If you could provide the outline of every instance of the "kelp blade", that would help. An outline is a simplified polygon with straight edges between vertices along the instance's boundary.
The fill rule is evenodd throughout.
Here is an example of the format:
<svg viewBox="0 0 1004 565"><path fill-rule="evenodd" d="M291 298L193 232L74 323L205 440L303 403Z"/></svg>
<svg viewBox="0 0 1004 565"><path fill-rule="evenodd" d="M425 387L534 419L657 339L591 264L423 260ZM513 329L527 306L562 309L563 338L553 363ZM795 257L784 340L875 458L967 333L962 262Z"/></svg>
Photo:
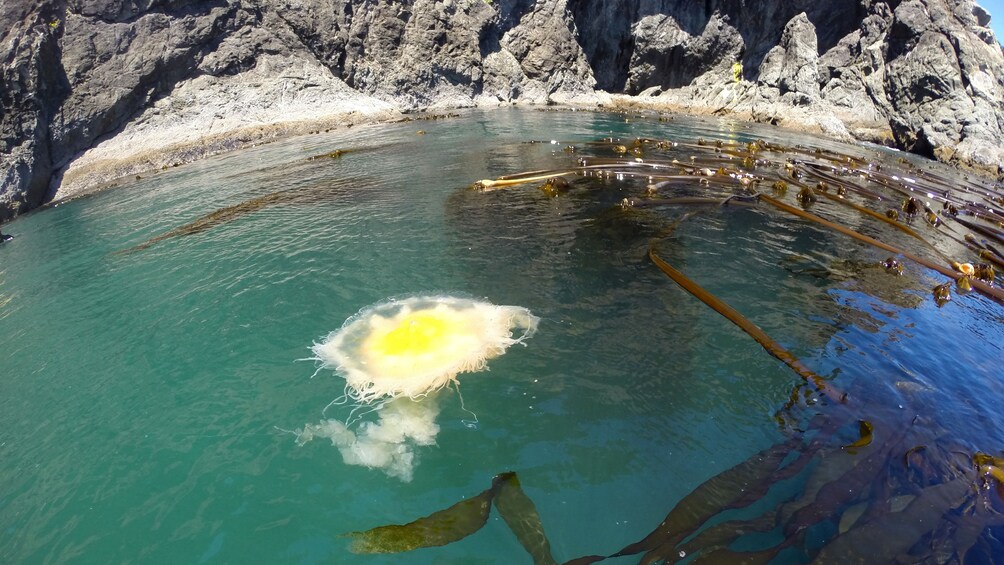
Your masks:
<svg viewBox="0 0 1004 565"><path fill-rule="evenodd" d="M549 542L545 534L541 520L533 502L522 490L518 479L515 473L505 473L496 478L496 483L499 487L494 502L501 516L520 543L532 557L535 565L552 565L556 563L552 555Z"/></svg>
<svg viewBox="0 0 1004 565"><path fill-rule="evenodd" d="M971 481L964 477L924 489L902 512L889 514L876 521L861 525L836 538L823 547L812 563L818 565L831 564L893 563L899 554L907 551L926 534L935 528L943 515L960 504L972 487Z"/></svg>
<svg viewBox="0 0 1004 565"><path fill-rule="evenodd" d="M361 532L353 532L345 535L353 539L348 549L354 553L364 554L383 553L398 553L421 548L441 546L463 539L483 527L487 520L495 490L494 486L472 498L457 503L447 508L404 525L388 525Z"/></svg>
<svg viewBox="0 0 1004 565"><path fill-rule="evenodd" d="M493 501L501 516L522 545L532 557L536 565L552 565L556 563L551 554L550 545L544 533L543 526L534 504L522 490L516 474L512 472L504 472L494 477L492 486L473 498L461 501L447 508L404 525L388 525L361 532L353 532L345 535L351 538L350 551L363 554L386 553L398 553L421 548L442 546L461 540L482 528L487 521Z"/></svg>
<svg viewBox="0 0 1004 565"><path fill-rule="evenodd" d="M742 498L745 491L753 485L768 479L777 472L793 446L788 443L782 443L762 451L745 461L707 480L678 502L658 527L643 539L624 548L613 556L630 555L673 547L698 529L708 520L736 501Z"/></svg>

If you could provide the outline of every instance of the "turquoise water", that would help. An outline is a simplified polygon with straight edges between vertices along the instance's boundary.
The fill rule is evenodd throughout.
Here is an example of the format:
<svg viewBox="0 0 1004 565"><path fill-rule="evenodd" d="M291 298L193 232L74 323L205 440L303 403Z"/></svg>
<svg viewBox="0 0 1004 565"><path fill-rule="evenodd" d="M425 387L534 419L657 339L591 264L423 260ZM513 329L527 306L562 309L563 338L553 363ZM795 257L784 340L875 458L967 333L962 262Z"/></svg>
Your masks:
<svg viewBox="0 0 1004 565"><path fill-rule="evenodd" d="M475 180L557 165L567 159L560 144L525 144L526 140L590 141L609 136L747 139L777 133L728 122L635 120L612 114L507 110L447 120L371 126L283 141L175 168L17 219L2 230L17 236L0 250L0 563L509 563L530 561L503 522L494 514L484 529L459 543L397 556L352 555L342 534L390 523L404 523L482 491L497 472L515 470L538 510L558 561L592 553L608 554L647 535L678 500L702 482L785 437L772 416L787 400L799 377L733 326L667 279L646 257L648 242L662 228L655 217L622 223L611 212L628 190L610 182L551 199L531 186L483 194L465 189ZM760 207L716 212L683 223L662 249L691 276L731 303L814 369L842 386L868 391L881 428L883 410L922 412L970 450L999 454L1004 446L1001 305L973 292L938 309L929 293L944 277L920 268L894 278L874 266L889 254ZM526 307L542 319L536 336L490 362L490 371L460 376L460 391L441 392L438 445L419 448L412 482L344 463L337 449L319 440L298 447L289 431L320 419L323 408L343 393L343 380L309 361L310 347L362 308L389 298L432 293L451 294ZM194 235L171 238L134 252L117 253L218 209L289 188L318 198L265 207ZM868 228L908 247L906 237L880 224ZM843 148L893 162L896 156L881 150ZM365 149L334 159L308 157L338 149ZM350 408L335 406L326 416L347 419ZM787 143L820 141L786 136Z"/></svg>

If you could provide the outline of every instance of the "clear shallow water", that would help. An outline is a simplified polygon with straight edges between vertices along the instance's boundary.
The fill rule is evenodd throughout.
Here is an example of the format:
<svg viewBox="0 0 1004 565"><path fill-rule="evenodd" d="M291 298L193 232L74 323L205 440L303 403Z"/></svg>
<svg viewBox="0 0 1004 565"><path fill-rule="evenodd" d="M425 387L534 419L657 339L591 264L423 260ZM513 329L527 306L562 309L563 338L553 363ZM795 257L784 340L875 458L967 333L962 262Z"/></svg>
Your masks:
<svg viewBox="0 0 1004 565"><path fill-rule="evenodd" d="M786 437L773 418L800 379L750 338L667 279L645 256L649 240L662 228L656 218L625 223L610 213L627 189L577 190L553 200L531 186L484 194L465 190L473 181L563 163L562 144L524 144L528 140L590 141L613 135L744 140L774 132L719 122L635 120L604 114L515 110L472 114L459 119L376 126L289 140L180 167L21 218L3 228L18 237L0 249L0 562L162 563L505 563L530 561L496 513L483 530L457 544L395 556L353 556L340 534L427 515L486 488L494 474L512 469L535 502L558 560L613 552L651 532L679 499L710 477ZM936 429L967 449L1000 455L1004 441L1001 306L975 292L936 308L929 290L945 278L916 266L899 278L874 267L888 255L828 231L759 207L710 213L683 223L661 249L695 279L742 311L817 372L869 399L868 417L880 431L885 412L912 411L937 421ZM490 363L491 371L460 376L464 404L480 421L472 430L455 391L441 394L438 446L417 448L419 461L411 483L343 463L337 449L317 440L299 448L287 431L321 419L321 409L342 393L343 381L327 370L314 374L309 347L363 307L395 296L443 292L526 307L542 318L537 336ZM317 201L270 206L197 234L164 240L135 253L116 253L221 208L290 187L322 195ZM861 228L905 247L916 245L887 226L870 224ZM338 148L373 148L332 159L305 159ZM348 409L331 408L328 417L348 417ZM785 144L820 142L786 135ZM877 150L889 163L899 156Z"/></svg>

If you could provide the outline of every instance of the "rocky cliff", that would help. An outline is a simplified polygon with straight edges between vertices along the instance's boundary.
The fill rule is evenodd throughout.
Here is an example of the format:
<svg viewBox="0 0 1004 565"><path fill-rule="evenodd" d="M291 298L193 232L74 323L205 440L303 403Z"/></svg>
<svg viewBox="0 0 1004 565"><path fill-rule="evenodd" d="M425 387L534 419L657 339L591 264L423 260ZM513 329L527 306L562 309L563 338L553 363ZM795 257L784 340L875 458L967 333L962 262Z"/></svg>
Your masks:
<svg viewBox="0 0 1004 565"><path fill-rule="evenodd" d="M989 14L970 0L703 0L63 0L1 0L0 85L0 220L115 176L155 168L277 136L372 119L391 119L401 111L508 103L634 104L704 113L731 113L757 120L817 129L835 136L883 140L908 150L998 174L1004 155L1004 53L988 26Z"/></svg>

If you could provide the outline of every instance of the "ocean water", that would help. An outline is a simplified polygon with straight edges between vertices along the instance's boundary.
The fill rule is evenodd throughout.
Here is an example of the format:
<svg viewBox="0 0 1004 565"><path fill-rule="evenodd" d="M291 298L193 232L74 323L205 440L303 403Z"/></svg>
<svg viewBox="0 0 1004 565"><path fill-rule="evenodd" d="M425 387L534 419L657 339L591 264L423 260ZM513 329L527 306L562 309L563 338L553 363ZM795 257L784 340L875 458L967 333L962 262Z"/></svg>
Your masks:
<svg viewBox="0 0 1004 565"><path fill-rule="evenodd" d="M791 435L775 418L802 380L755 341L668 279L647 257L649 243L686 210L654 209L625 219L618 202L639 192L646 180L581 178L566 195L551 198L531 184L486 193L468 189L475 180L532 170L560 168L574 159L563 148L611 137L773 141L839 150L891 165L908 160L953 176L933 165L878 148L852 147L736 122L516 109L468 113L452 119L369 126L282 141L123 181L116 187L22 217L2 228L17 237L0 248L0 563L531 563L497 511L479 532L457 543L395 555L355 555L345 533L412 521L482 491L497 473L514 470L540 516L556 561L614 552L652 532L678 501L706 480ZM959 295L939 308L930 293L946 277L913 264L898 278L879 266L889 254L767 207L712 209L685 220L660 245L660 254L747 316L811 368L859 401L849 411L885 435L904 412L923 419L918 445L943 441L963 452L999 455L1004 447L1003 306L978 293ZM489 371L459 375L459 388L440 391L437 444L416 447L412 481L344 462L338 449L320 439L298 446L292 431L325 418L347 420L352 407L329 404L344 393L344 381L335 371L317 368L309 348L363 308L386 300L426 294L453 295L527 308L541 318L537 335L489 362ZM128 250L209 213L279 191L297 197L247 210L204 230ZM837 217L880 239L915 249L923 246L891 227L838 210ZM941 232L929 236L943 251L964 260L963 247ZM308 159L339 148L341 157Z"/></svg>

